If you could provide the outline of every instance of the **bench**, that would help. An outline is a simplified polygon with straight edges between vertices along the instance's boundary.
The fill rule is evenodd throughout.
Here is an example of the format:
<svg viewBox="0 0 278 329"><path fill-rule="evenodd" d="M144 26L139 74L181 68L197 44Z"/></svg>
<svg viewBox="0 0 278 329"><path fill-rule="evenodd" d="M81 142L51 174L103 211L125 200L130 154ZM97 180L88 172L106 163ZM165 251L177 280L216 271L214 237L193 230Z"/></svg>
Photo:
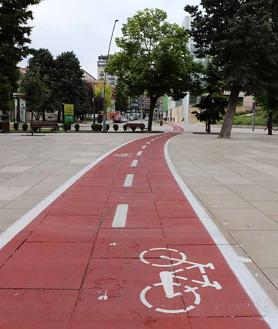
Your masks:
<svg viewBox="0 0 278 329"><path fill-rule="evenodd" d="M42 128L52 128L52 130L57 132L59 130L59 126L57 122L49 121L31 121L30 124L30 128L32 132L32 133L37 131L38 130Z"/></svg>
<svg viewBox="0 0 278 329"><path fill-rule="evenodd" d="M145 128L145 124L141 123L126 123L123 127L124 131L127 131L128 128L132 130L133 132L137 129L135 128L139 128L142 132Z"/></svg>

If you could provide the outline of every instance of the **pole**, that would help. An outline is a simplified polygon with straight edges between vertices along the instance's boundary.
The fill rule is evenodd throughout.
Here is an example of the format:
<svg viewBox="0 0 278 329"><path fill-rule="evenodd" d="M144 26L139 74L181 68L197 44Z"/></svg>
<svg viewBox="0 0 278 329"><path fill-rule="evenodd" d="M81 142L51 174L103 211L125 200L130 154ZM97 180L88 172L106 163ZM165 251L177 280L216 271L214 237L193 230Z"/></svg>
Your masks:
<svg viewBox="0 0 278 329"><path fill-rule="evenodd" d="M252 130L254 133L255 129L255 125L256 113L256 104L257 103L253 102L252 107L253 114L252 119Z"/></svg>
<svg viewBox="0 0 278 329"><path fill-rule="evenodd" d="M106 86L107 80L107 73L105 68L104 81L102 93L102 97L103 105L102 103L103 109L103 132L106 133L107 131L106 127L107 113L107 109L105 105ZM106 66L108 65L108 61L109 59L111 46L115 29L116 25L119 20L117 18L114 22L114 23L110 39L108 51L107 55Z"/></svg>

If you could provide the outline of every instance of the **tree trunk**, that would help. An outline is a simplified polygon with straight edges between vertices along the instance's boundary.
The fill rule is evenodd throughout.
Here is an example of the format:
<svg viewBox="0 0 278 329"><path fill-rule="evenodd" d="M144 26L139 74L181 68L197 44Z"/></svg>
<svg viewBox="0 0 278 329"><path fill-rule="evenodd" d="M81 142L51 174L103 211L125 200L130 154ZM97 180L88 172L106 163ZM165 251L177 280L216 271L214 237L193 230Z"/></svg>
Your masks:
<svg viewBox="0 0 278 329"><path fill-rule="evenodd" d="M148 127L148 131L152 131L152 126L154 111L157 101L158 97L154 96L151 96L150 99L150 109L149 118Z"/></svg>
<svg viewBox="0 0 278 329"><path fill-rule="evenodd" d="M233 124L233 120L236 110L236 108L240 91L238 88L234 87L231 89L231 93L229 97L228 107L221 130L218 136L220 138L231 138L231 133Z"/></svg>
<svg viewBox="0 0 278 329"><path fill-rule="evenodd" d="M268 135L272 135L273 133L273 124L272 113L270 112L269 114L267 123Z"/></svg>
<svg viewBox="0 0 278 329"><path fill-rule="evenodd" d="M209 135L211 132L211 122L209 118L208 121L206 123L206 131Z"/></svg>

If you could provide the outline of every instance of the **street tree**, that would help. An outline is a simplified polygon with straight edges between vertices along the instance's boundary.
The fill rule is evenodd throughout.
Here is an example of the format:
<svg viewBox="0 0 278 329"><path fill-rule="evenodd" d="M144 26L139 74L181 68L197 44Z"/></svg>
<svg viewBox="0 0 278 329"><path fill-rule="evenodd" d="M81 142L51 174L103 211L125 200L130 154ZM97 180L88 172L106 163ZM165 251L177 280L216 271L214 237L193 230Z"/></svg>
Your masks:
<svg viewBox="0 0 278 329"><path fill-rule="evenodd" d="M45 119L44 105L48 100L51 93L41 78L40 74L36 71L31 70L27 72L21 81L21 85L20 90L25 94L27 111L31 112L33 117L37 120L39 120L41 116Z"/></svg>
<svg viewBox="0 0 278 329"><path fill-rule="evenodd" d="M223 119L225 113L225 109L228 103L227 98L224 94L224 84L223 80L222 73L212 62L207 62L206 66L203 72L203 75L201 81L201 92L202 92L199 103L193 106L199 109L192 112L200 122L205 122L206 126L206 132L209 133L211 132L211 125L216 124L219 120Z"/></svg>
<svg viewBox="0 0 278 329"><path fill-rule="evenodd" d="M74 104L75 108L77 112L81 109L83 103L86 97L86 90L85 83L83 79L83 72L81 69L79 60L73 52L64 52L56 58L54 65L53 78L53 82L52 97L58 112L58 119L61 120L61 115L63 108L63 104L67 103Z"/></svg>
<svg viewBox="0 0 278 329"><path fill-rule="evenodd" d="M196 53L198 57L204 57L211 56L215 65L222 70L225 83L225 89L230 92L228 105L225 117L221 131L219 135L220 138L231 138L232 124L240 91L253 96L263 89L269 78L269 69L273 63L275 51L277 44L277 38L273 27L272 12L271 14L273 0L251 0L247 1L235 0L201 0L201 7L197 6L186 6L185 9L193 18L191 34L194 40L197 49Z"/></svg>
<svg viewBox="0 0 278 329"><path fill-rule="evenodd" d="M157 102L160 97L167 95L176 100L184 97L190 89L192 78L191 73L195 65L188 49L188 35L186 30L176 24L171 24L166 21L168 15L164 11L157 9L146 9L129 18L127 23L122 26L122 37L116 39L116 44L121 50L112 56L108 64L107 71L120 77L126 86L128 86L128 93L135 96L142 95L146 92L150 99L150 112L148 126L149 132L152 128L154 110Z"/></svg>
<svg viewBox="0 0 278 329"><path fill-rule="evenodd" d="M115 111L120 112L126 112L128 108L128 99L129 101L128 92L128 88L127 86L121 78L119 78L116 83L115 90Z"/></svg>
<svg viewBox="0 0 278 329"><path fill-rule="evenodd" d="M30 51L28 45L31 41L30 36L32 28L29 26L29 22L32 18L32 12L29 5L34 5L39 3L39 0L1 0L0 7L0 87L0 108L5 112L9 110L9 104L10 96L17 88L17 83L19 76L17 65L20 61L28 55Z"/></svg>
<svg viewBox="0 0 278 329"><path fill-rule="evenodd" d="M38 105L36 98L31 95L27 96L27 111L30 106L30 109L36 108L36 112L41 114L44 121L45 121L45 111L53 112L55 108L55 102L53 96L54 78L53 80L54 68L54 59L51 53L46 49L41 49L37 50L32 50L32 56L28 64L28 69L26 74L22 81L20 89L24 92L28 94L28 91L31 90L34 83L37 79L37 84L36 93L40 89L42 93L42 97L39 108L37 107ZM34 100L35 104L32 103Z"/></svg>

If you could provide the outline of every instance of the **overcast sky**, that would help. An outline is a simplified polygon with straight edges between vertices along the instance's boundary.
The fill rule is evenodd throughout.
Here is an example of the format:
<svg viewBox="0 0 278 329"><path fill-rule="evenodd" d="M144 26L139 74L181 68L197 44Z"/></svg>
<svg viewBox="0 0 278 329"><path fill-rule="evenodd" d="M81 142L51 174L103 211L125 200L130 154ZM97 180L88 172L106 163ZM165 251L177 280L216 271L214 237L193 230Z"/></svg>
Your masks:
<svg viewBox="0 0 278 329"><path fill-rule="evenodd" d="M96 76L97 57L102 54L106 54L113 25L115 19L120 19L115 32L115 36L120 36L121 32L121 25L126 22L126 19L133 16L137 11L146 8L159 8L165 10L168 14L169 21L181 24L186 14L183 9L186 4L198 4L200 0L94 0L43 0L40 4L33 7L34 19L31 23L33 27L32 38L32 47L37 48L48 48L55 57L63 51L74 51L80 60L82 67L90 73ZM116 49L114 40L112 51ZM21 66L25 64L21 62Z"/></svg>

